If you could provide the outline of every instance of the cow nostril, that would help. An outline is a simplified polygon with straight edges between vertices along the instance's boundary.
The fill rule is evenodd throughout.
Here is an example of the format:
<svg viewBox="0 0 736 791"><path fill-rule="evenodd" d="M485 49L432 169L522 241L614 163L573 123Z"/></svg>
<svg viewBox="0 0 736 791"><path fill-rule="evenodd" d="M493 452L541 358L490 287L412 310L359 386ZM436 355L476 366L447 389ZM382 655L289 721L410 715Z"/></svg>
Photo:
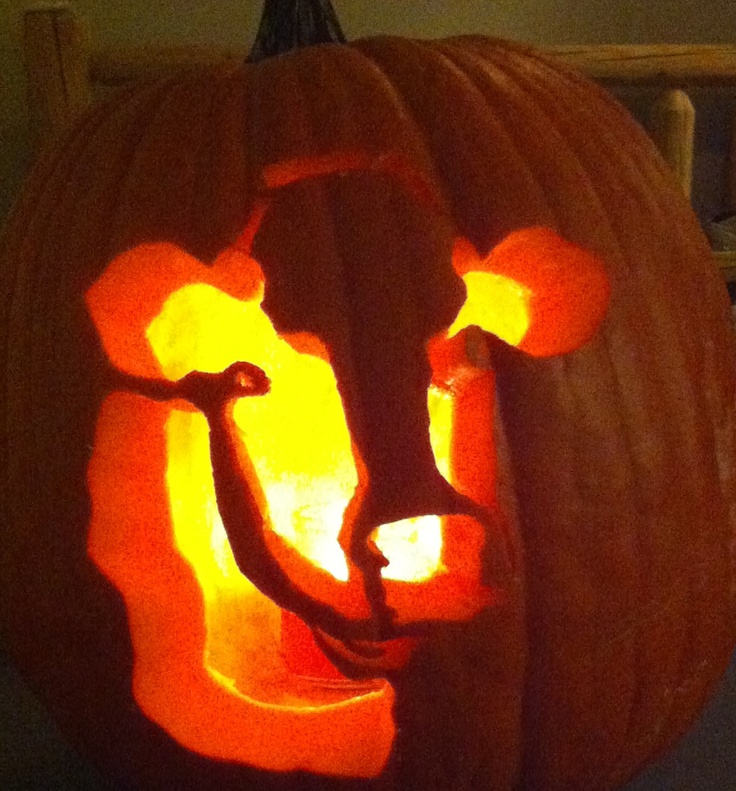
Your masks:
<svg viewBox="0 0 736 791"><path fill-rule="evenodd" d="M462 511L440 515L430 514L413 517L379 525L370 533L369 540L387 561L381 572L382 579L403 582L422 583L444 573L455 572L473 558L479 561L491 522L479 507Z"/></svg>
<svg viewBox="0 0 736 791"><path fill-rule="evenodd" d="M400 520L380 525L372 532L370 538L388 563L382 572L382 578L412 582L420 582L428 579L442 569L442 551L443 541L442 518L436 515L425 515Z"/></svg>
<svg viewBox="0 0 736 791"><path fill-rule="evenodd" d="M472 506L465 511L440 515L426 515L381 525L372 532L371 539L390 562L381 571L381 612L389 613L391 627L399 632L409 623L468 620L492 602L496 591L505 588L508 573L506 552L501 534L496 536L499 526L491 513ZM489 549L495 557L488 563Z"/></svg>

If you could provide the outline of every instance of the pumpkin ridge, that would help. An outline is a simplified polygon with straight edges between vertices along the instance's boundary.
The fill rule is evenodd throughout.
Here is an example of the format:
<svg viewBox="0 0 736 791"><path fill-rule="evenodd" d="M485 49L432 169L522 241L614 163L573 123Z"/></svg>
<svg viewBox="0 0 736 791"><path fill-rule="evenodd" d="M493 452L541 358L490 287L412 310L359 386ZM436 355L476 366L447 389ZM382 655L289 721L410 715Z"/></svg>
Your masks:
<svg viewBox="0 0 736 791"><path fill-rule="evenodd" d="M717 452L720 445L715 398L708 397L711 392L722 390L722 381L715 366L715 350L700 348L696 361L697 368L693 376L693 429L696 435L692 443L696 453L684 455L691 463L693 473L705 469L704 496L712 510L707 525L714 531L722 524L717 536L724 546L730 541L728 525L733 529L734 519L726 510L726 504L733 496L733 476L729 498L720 470L723 456ZM691 564L693 575L689 578L690 594L689 598L690 612L688 635L686 639L688 650L683 652L677 692L692 686L693 682L700 685L700 693L689 691L688 696L697 700L692 709L699 709L728 663L728 655L725 651L720 661L713 666L712 651L703 649L709 632L714 630L703 615L707 610L713 618L713 595L709 586L698 581L697 573L706 563L714 570L712 543L704 544L706 531L696 533L701 550L698 561ZM703 243L702 249L696 250L684 230L690 217L682 210L682 224L677 224L671 235L672 263L677 268L677 259L685 263L687 250L692 258L699 257L703 262L698 279L693 283L687 283L688 292L694 297L718 276L714 267L709 273L705 265L711 265L709 252ZM683 733L693 719L693 715L679 710L673 705L670 717L665 726ZM724 636L728 625L732 626L733 616L728 617L723 596L719 596L719 604L716 616L721 624L719 631ZM719 594L728 588L727 578L734 579L732 569L726 564L721 564L717 573L711 572L710 577L724 580L719 587ZM703 678L701 662L711 662L711 678ZM691 299L689 304L683 304L683 310L696 310L701 300ZM712 321L712 317L702 313L697 321L704 326ZM724 359L728 357L728 350L721 344L720 354ZM686 335L681 342L689 349L689 339ZM711 293L708 303L712 309L715 295ZM664 213L669 207L662 205L659 210ZM733 457L734 449L732 442L729 455ZM693 365L691 352L687 364ZM718 413L724 414L723 405ZM717 491L718 497L709 496Z"/></svg>
<svg viewBox="0 0 736 791"><path fill-rule="evenodd" d="M18 200L7 220L0 235L0 254L5 255L7 250L20 243L25 236L27 245L33 237L29 232L29 224L36 227L36 231L42 239L49 240L54 208L58 202L64 199L69 190L69 182L78 170L78 156L84 156L89 147L89 135L97 134L110 123L109 105L104 104L87 113L80 124L61 145L49 146L43 151L40 160L32 173L29 191ZM21 277L28 279L37 276L26 267L3 268L0 277L0 292L7 296L0 301L0 326L8 326L11 307L16 301ZM9 394L11 368L10 361L11 336L7 335L2 346L3 387L0 391L0 400L6 415L10 399ZM7 439L18 427L11 424L2 436L3 469L10 469L10 462ZM3 485L2 502L8 502L9 494ZM136 95L136 91L130 90L129 94Z"/></svg>
<svg viewBox="0 0 736 791"><path fill-rule="evenodd" d="M682 208L682 222L671 226L664 226L671 249L671 255L676 259L684 262L690 256L700 258L706 265L696 278L690 276L687 285L690 289L696 289L698 293L708 290L708 286L716 280L717 276L711 263L704 243L695 247L693 238L685 233L684 229L693 225L693 221L689 211L685 212L685 202L680 199L679 204ZM710 387L702 387L703 366L706 364L702 361L695 376L701 386L694 389L693 394L700 402L700 408L709 414L705 397L710 391ZM704 298L688 301L683 294L680 298L683 311L689 309L691 304L696 311L704 302ZM661 168L650 167L648 172L655 173L655 181L664 178L669 181L671 176ZM671 200L665 203L661 197L657 210L660 215L672 211ZM686 269L674 261L669 267L676 275L684 277ZM685 334L680 345L689 349L691 344L689 336ZM699 317L698 322L709 322L711 315L704 314ZM711 419L714 428L722 424L721 420ZM700 353L704 359L715 359L712 351L710 356ZM649 190L653 193L659 184L652 184ZM682 330L675 321L674 328L683 334ZM719 292L718 297L725 306L723 295Z"/></svg>
<svg viewBox="0 0 736 791"><path fill-rule="evenodd" d="M514 75L513 87L519 94L519 100L508 88L504 94L505 102L501 102L498 95L499 87L487 72L485 67L479 66L479 71L475 73L476 81L486 100L490 105L508 108L514 113L517 103L527 112L533 112L540 118L528 126L533 129L538 126L547 128L556 129L556 120L549 113L545 112L545 106L536 98L531 97L522 75ZM567 143L567 137L560 131L558 141L552 145L553 150L562 158L563 152L572 162L559 167L558 171L567 173L574 167L582 174L575 179L583 186L587 184L591 192L590 198L596 207L602 205L592 181L577 153ZM589 349L554 363L550 362L545 364L559 366L564 372L572 369L582 355L590 356L593 352ZM504 122L507 128L525 129L528 125L516 119L516 125L510 117L505 117ZM509 58L497 57L490 59L497 68L509 67ZM575 486L578 501L582 506L583 498L581 485L579 481ZM616 238L613 229L608 226L608 239ZM559 219L564 234L565 224L565 217ZM485 78L482 89L478 80ZM529 586L534 587L533 574ZM459 52L458 57L463 58L465 53ZM572 447L576 444L572 441L568 444ZM525 150L529 151L529 146L524 146ZM605 333L605 327L600 331Z"/></svg>
<svg viewBox="0 0 736 791"><path fill-rule="evenodd" d="M375 153L376 159L387 155L398 155L410 166L416 167L424 178L431 179L431 161L421 132L389 77L358 41L346 47L327 47L310 53L320 74L319 83L313 79L314 69L310 70L310 79L303 71L296 76L307 113L316 136L315 152L365 150ZM326 116L339 116L338 129L331 128L329 138L322 139L316 134L322 127L321 119Z"/></svg>
<svg viewBox="0 0 736 791"><path fill-rule="evenodd" d="M172 151L176 150L174 143L184 137L190 138L184 145L189 157L195 156L198 149L197 139L204 127L208 108L212 106L214 90L205 90L205 74L199 77L184 75L179 79L168 81L160 99L134 127L143 126L130 150L125 175L118 188L118 199L110 220L110 258L145 241L153 241L155 232L160 236L168 233L170 240L192 253L189 237L193 230L192 220L195 185L193 181L197 163L169 160ZM156 191L166 189L174 172L183 175L176 187L169 192L169 198L162 207L155 199ZM134 237L121 229L130 225L130 214L140 219ZM152 180L147 171L153 158L155 162L156 178ZM162 134L170 139L170 144L164 148L160 142ZM146 182L147 189L140 198L141 182ZM152 209L155 202L158 214L154 216ZM139 196L135 202L130 196L135 193ZM175 172L170 165L179 165Z"/></svg>
<svg viewBox="0 0 736 791"><path fill-rule="evenodd" d="M245 219L254 207L247 202L246 194L254 192L253 184L258 177L252 163L247 160L252 155L248 146L241 143L247 138L246 129L251 114L249 85L244 86L241 75L216 74L214 85L207 90L209 104L208 109L196 107L201 114L199 140L194 142L192 177L192 199L188 225L191 229L190 238L199 240L189 251L202 262L213 263L222 249L222 239L226 239L228 246L237 240L232 234L232 228L245 224ZM232 161L238 161L251 184L248 190L239 189L231 177ZM224 128L234 124L238 131L220 137L211 135L208 130ZM222 150L225 139L238 141L239 146L231 145L227 152ZM220 216L225 213L224 221Z"/></svg>
<svg viewBox="0 0 736 791"><path fill-rule="evenodd" d="M529 75L515 63L513 54L503 57L497 54L490 54L484 59L473 57L459 48L445 47L442 41L433 45L446 50L472 82L487 105L498 109L499 121L505 129L513 130L515 145L527 152L523 160L530 170L540 172L536 179L545 201L549 202L552 226L567 239L592 249L610 245L615 238L615 233L603 209L604 204L592 176L578 152L573 149L549 102L545 100L551 88L544 83L542 90L531 89ZM519 122L523 113L527 122L531 119L537 125L545 128L545 133L555 135L552 147L558 159L567 158L562 174L586 190L586 196L590 204L585 211L577 209L579 215L589 219L592 212L596 212L596 234L589 232L590 237L580 238L577 221L572 222L565 216L569 211L569 200L564 201L564 207L560 209L559 200L555 201L548 177L540 169L548 165L542 155L530 157L528 151L534 150L535 134L526 131L527 125ZM501 72L505 85L497 78L496 71ZM555 191L561 188L555 184Z"/></svg>
<svg viewBox="0 0 736 791"><path fill-rule="evenodd" d="M0 229L0 249L10 247L14 241L14 237L10 236L11 229L16 229L18 237L22 237L23 224L18 219L23 213L34 214L34 202L45 189L48 179L54 179L57 167L73 168L73 162L68 162L69 152L75 148L83 150L89 146L89 136L96 134L110 122L110 107L117 114L123 110L118 105L123 102L125 94L134 99L140 99L140 86L125 88L120 88L115 96L86 110L81 119L71 132L59 141L52 142L42 148L29 176L29 181L6 217Z"/></svg>
<svg viewBox="0 0 736 791"><path fill-rule="evenodd" d="M513 139L495 116L494 109L482 101L465 74L433 47L407 42L386 39L361 42L391 81L417 125L427 130L426 145L435 164L435 171L460 235L470 240L482 256L511 231L519 227L543 224L542 219L548 217L547 208L533 175L519 156L509 158L498 153L502 148L505 155ZM495 196L477 186L479 172L498 172L498 182L509 188L511 194L523 193L527 199L524 207L518 207L522 214L512 226L507 224L508 206L493 204ZM433 89L431 95L417 95L416 84L430 81ZM472 164L463 153L467 150L473 152ZM487 132L490 125L495 135ZM470 218L478 218L471 225Z"/></svg>
<svg viewBox="0 0 736 791"><path fill-rule="evenodd" d="M350 49L361 57L365 68L375 75L377 86L385 97L385 105L396 118L395 123L401 128L396 130L396 136L400 141L400 153L406 153L408 161L417 166L423 176L439 194L442 205L447 210L449 202L443 191L443 186L438 177L425 132L414 113L403 92L384 68L380 57L381 47L387 42L392 41L394 37L382 36L350 42ZM373 104L370 99L366 99L365 105Z"/></svg>
<svg viewBox="0 0 736 791"><path fill-rule="evenodd" d="M251 71L246 93L253 111L251 117L245 119L247 130L246 144L253 149L253 165L259 172L253 175L260 179L260 170L268 166L291 159L295 151L302 157L321 152L314 143L315 131L307 103L301 89L300 70L287 68L296 59L310 75L315 69L315 65L330 47L315 47L273 59L267 59L255 64ZM282 119L287 120L285 124L278 123Z"/></svg>
<svg viewBox="0 0 736 791"><path fill-rule="evenodd" d="M639 151L643 149L653 153L657 150L650 137L619 100L608 90L573 67L542 51L536 46L513 41L501 48L508 57L508 60L521 80L527 79L532 71L536 71L543 85L555 84L559 93L563 96L569 90L588 97L589 101L586 105L603 105L615 118L614 128L620 125L628 130L628 134L633 137L634 147ZM472 35L467 37L468 46L482 58L495 62L500 54L493 46L493 39L482 36ZM671 177L670 171L657 153L654 157L649 157L648 166L652 166L656 162L660 167L661 171Z"/></svg>
<svg viewBox="0 0 736 791"><path fill-rule="evenodd" d="M27 235L27 227L25 217L33 217L35 222L39 215L44 216L50 222L50 207L63 197L68 188L69 175L75 172L77 157L75 150L82 154L89 148L89 134L96 134L110 122L107 104L87 112L82 121L68 137L60 144L47 146L42 152L32 174L30 185L22 194L0 230L0 254L17 244ZM19 273L4 269L1 273L3 277L1 284L6 293L5 276L11 277ZM9 309L12 299L2 300L2 310ZM4 314L0 314L2 320L6 321ZM49 184L55 185L50 191Z"/></svg>
<svg viewBox="0 0 736 791"><path fill-rule="evenodd" d="M646 169L648 173L656 172L658 176L664 172L659 168L654 166L650 166ZM640 148L632 147L634 152L637 156L641 150ZM679 257L682 257L685 261L686 257L686 253L682 252ZM653 194L651 190L649 194ZM572 102L572 99L568 100ZM672 243L674 247L674 242L672 242Z"/></svg>
<svg viewBox="0 0 736 791"><path fill-rule="evenodd" d="M556 215L547 183L542 173L537 173L538 161L532 161L528 152L533 149L537 138L532 134L526 135L527 126L511 115L526 114L525 121L531 120L545 127L545 134L557 131L549 114L540 112L540 108L524 101L521 77L512 66L510 58L496 53L496 57L480 59L476 53L442 40L430 41L430 47L438 53L468 86L469 90L480 98L487 111L492 114L498 126L507 137L506 146L514 151L515 156L529 174L545 205L549 207L549 227L571 241L568 231L560 221L565 219ZM589 176L578 162L579 166L576 176L585 184L590 184ZM562 135L558 135L554 148L558 150L567 145Z"/></svg>
<svg viewBox="0 0 736 791"><path fill-rule="evenodd" d="M556 97L557 99L562 101L563 103L563 107L567 100L565 97ZM636 653L640 656L641 656L641 652L640 650Z"/></svg>
<svg viewBox="0 0 736 791"><path fill-rule="evenodd" d="M655 624L660 616L677 604L682 610L682 596L672 593L664 602L658 599L647 606L644 612L631 617L617 631L597 637L596 655L605 655L609 649L615 646L630 642L629 654L631 659L634 684L625 702L619 698L621 706L627 706L627 723L618 734L618 757L613 759L610 766L615 766L629 747L629 735L640 700L642 683L641 675L637 669L640 662L642 651L642 637L645 625ZM634 502L621 506L621 510L637 512L640 498L639 489L634 485L635 475L631 472L636 466L635 453L631 443L625 440L623 458L629 470L627 476L631 482ZM637 590L642 588L648 564L646 548L638 529L633 531L636 548L633 556L640 560L633 573ZM606 347L603 356L603 364L615 369L612 352ZM625 425L626 419L622 408L617 411L615 419L618 426ZM594 561L594 574L600 578L601 574ZM616 377L609 377L615 387L617 382ZM596 678L596 687L600 682Z"/></svg>

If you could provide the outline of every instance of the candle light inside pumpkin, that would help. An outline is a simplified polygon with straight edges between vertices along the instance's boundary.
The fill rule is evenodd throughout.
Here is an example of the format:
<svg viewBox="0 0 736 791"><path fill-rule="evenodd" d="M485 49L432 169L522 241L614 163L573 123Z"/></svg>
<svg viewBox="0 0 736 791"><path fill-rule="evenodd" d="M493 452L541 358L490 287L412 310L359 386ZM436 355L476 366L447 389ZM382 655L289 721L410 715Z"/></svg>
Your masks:
<svg viewBox="0 0 736 791"><path fill-rule="evenodd" d="M348 771L362 774L383 763L393 739L392 688L381 678L387 667L403 667L412 651L412 638L381 642L381 658L366 682L343 679L316 647L309 627L260 592L236 565L216 503L207 418L182 400L158 404L141 394L112 393L101 414L95 457L90 467L90 486L95 512L90 531L90 555L121 591L128 607L135 656L134 695L143 711L190 747L219 756L225 735L234 740L222 754L264 766L283 759L242 740L243 729L281 728L293 712L306 729L298 744L306 749L317 731L326 739L328 723L348 710L356 716L354 732L366 736L360 717L382 722L371 734L365 764ZM118 257L86 296L111 365L130 376L176 382L192 371L216 373L243 359L267 372L272 385L267 395L241 399L232 410L245 454L243 476L257 493L268 534L298 550L292 555L279 550L279 563L319 598L327 577L332 594L361 618L362 583L343 582L347 563L337 540L345 507L355 491L357 475L342 407L326 347L315 337L279 336L260 306L265 283L258 263L237 250L225 250L210 267L177 248L166 243L141 246ZM480 584L485 528L470 518L428 515L379 527L372 536L390 562L382 572L388 603L408 621L469 619L493 600ZM461 492L486 508L494 508L493 376L477 346L485 347L481 332L466 334L459 330L451 342L438 336L427 348L433 380L428 390L431 444L439 471ZM353 662L350 648L322 633L319 640L330 656ZM502 329L491 305L486 313L472 316L487 332ZM218 740L205 739L200 721L217 723ZM182 673L188 679L185 699L175 681ZM524 303L515 312L527 326L529 320ZM339 734L330 749L343 756ZM142 496L151 508L136 508ZM510 294L521 294L510 279ZM295 571L294 554L303 559Z"/></svg>
<svg viewBox="0 0 736 791"><path fill-rule="evenodd" d="M297 352L277 334L257 300L244 303L207 284L191 284L171 294L146 334L165 377L176 381L191 370L216 371L239 359L245 359L268 371L272 388L266 396L240 399L234 413L256 475L251 484L263 490L271 528L295 546L301 554L342 581L348 580L348 567L338 540L344 512L358 482L350 440L334 376L327 360ZM172 505L177 545L195 570L205 595L209 634L217 634L218 603L243 595L248 586L238 571L217 511L209 457L207 424L201 415L175 410L167 425L169 457L167 480ZM384 578L409 582L425 581L442 569L442 526L440 517L429 515L380 526L375 533L376 545L390 562L383 572ZM433 386L428 393L432 444L439 470L449 479L452 393ZM303 656L307 675L324 662L305 649L313 644L293 622L282 631L281 645L291 669L297 666L289 657L296 653Z"/></svg>

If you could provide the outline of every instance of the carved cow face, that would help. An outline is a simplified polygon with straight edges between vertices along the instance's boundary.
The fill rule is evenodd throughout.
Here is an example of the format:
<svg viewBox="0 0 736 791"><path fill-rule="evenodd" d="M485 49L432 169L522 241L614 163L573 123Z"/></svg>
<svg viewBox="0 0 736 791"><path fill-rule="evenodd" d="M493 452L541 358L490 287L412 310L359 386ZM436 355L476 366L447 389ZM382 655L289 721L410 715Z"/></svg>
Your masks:
<svg viewBox="0 0 736 791"><path fill-rule="evenodd" d="M516 569L497 498L493 361L507 352L543 356L568 352L584 343L597 328L606 307L609 284L597 259L545 228L520 229L485 254L459 238L437 195L399 159L344 155L286 162L265 170L261 196L242 235L209 266L166 241L138 246L115 259L87 294L87 304L113 370L114 389L102 407L88 479L93 505L89 553L125 598L135 654L134 692L141 709L189 748L271 769L310 768L315 772L371 776L382 771L394 738L391 677L400 671L423 636L445 623L468 622L501 598ZM346 728L362 739L344 738Z"/></svg>

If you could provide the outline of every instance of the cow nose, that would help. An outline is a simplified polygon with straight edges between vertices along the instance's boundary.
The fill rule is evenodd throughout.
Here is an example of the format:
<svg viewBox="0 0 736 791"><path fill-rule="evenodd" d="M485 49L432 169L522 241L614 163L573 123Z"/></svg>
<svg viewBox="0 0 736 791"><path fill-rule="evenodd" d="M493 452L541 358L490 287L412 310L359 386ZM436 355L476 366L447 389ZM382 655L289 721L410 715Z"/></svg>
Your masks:
<svg viewBox="0 0 736 791"><path fill-rule="evenodd" d="M427 402L428 375L422 374L413 387L405 376L397 382L382 381L375 403L367 402L364 389L362 405L369 404L368 414L359 424L361 429L354 433L354 452L359 474L359 484L345 512L340 538L340 543L351 568L376 577L388 561L382 549L382 536L404 532L410 527L417 541L437 533L442 541L441 527L449 516L464 515L483 522L479 506L458 492L439 472L430 440L429 413ZM391 568L390 574L395 578L396 570Z"/></svg>
<svg viewBox="0 0 736 791"><path fill-rule="evenodd" d="M448 617L443 607L449 607L450 618L456 617L455 609L459 604L451 598L467 596L469 612L476 611L479 586L479 563L491 525L490 516L483 508L455 490L432 466L424 469L424 478L415 474L412 488L399 488L382 475L376 484L368 478L359 486L346 511L340 540L351 574L358 574L371 607L376 639L387 639L408 620L423 622ZM429 583L446 575L449 570L457 583L449 599L435 596L437 590L430 585L423 596L437 601L422 601L421 587L403 584L397 587L386 584L391 580L403 583ZM472 578L465 579L469 568Z"/></svg>
<svg viewBox="0 0 736 791"><path fill-rule="evenodd" d="M439 512L452 500L451 487L438 471L430 441L430 421L427 395L431 374L420 343L400 345L399 350L402 354L384 355L365 364L352 379L353 388L343 391L360 483L345 518L351 532L360 524L359 540L365 539L378 525Z"/></svg>
<svg viewBox="0 0 736 791"><path fill-rule="evenodd" d="M345 524L350 526L353 533L357 531L358 540L368 537L379 527L432 516L441 516L460 513L470 510L467 499L463 497L441 476L433 462L425 464L415 463L410 470L404 469L393 478L384 467L377 476L367 473L358 487L345 515Z"/></svg>

